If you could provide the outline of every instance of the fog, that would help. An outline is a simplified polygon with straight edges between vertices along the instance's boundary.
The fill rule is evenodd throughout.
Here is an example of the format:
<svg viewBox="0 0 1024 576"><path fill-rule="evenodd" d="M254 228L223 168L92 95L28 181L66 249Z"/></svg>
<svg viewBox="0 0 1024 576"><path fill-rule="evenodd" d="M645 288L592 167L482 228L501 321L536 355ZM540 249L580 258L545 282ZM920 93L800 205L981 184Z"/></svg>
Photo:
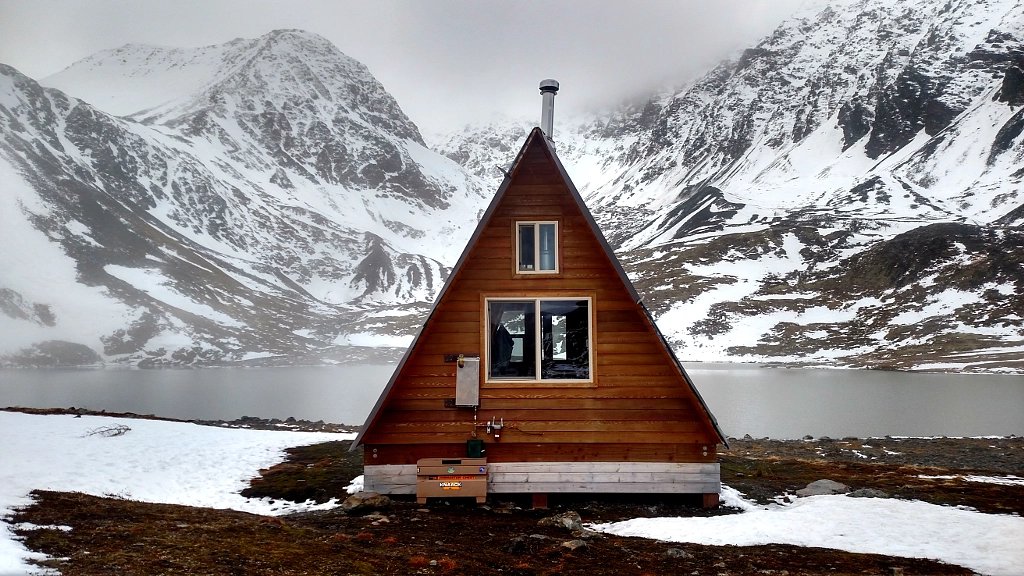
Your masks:
<svg viewBox="0 0 1024 576"><path fill-rule="evenodd" d="M417 124L430 134L499 114L530 117L539 113L538 81L548 77L560 80L559 113L563 115L595 108L602 108L695 78L720 61L769 33L801 4L801 0L706 0L625 2L605 0L486 2L459 0L366 2L342 1L273 2L264 0L182 1L72 0L0 1L0 61L34 78L44 78L95 52L133 42L182 47L218 44L238 37L253 38L279 28L296 28L318 33L333 42L342 51L366 64Z"/></svg>

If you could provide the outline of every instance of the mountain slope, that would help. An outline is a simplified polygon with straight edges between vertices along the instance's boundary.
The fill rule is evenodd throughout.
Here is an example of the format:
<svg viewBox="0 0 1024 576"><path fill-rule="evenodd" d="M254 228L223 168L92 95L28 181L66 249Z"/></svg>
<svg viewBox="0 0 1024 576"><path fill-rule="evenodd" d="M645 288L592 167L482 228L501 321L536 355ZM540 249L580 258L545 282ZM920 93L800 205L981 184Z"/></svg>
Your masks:
<svg viewBox="0 0 1024 576"><path fill-rule="evenodd" d="M1013 0L981 0L941 3L853 0L811 4L755 46L690 85L588 120L555 126L559 154L681 357L694 360L760 360L902 367L922 365L987 369L1020 368L1024 282L1019 275L1023 197L1024 3ZM925 251L886 264L892 269L871 278L905 274L922 265L931 273L913 276L914 299L906 300L903 287L880 282L855 289L848 269L862 270L865 255L894 248ZM477 141L496 151L509 128L480 126L441 138L438 150L476 170L485 157L462 154ZM936 254L923 248L936 242L946 246ZM994 267L981 275L979 262Z"/></svg>
<svg viewBox="0 0 1024 576"><path fill-rule="evenodd" d="M686 360L736 360L880 367L997 370L1024 370L1024 196L1024 2L1017 0L918 1L846 0L811 4L759 43L689 85L590 117L556 121L555 147L668 337ZM533 121L498 120L441 136L430 151L416 126L365 68L314 34L282 29L257 39L189 50L132 45L94 55L39 84L7 67L0 69L0 159L5 245L22 247L0 256L0 357L12 364L115 362L146 365L239 362L319 362L370 354L369 345L404 345L429 305Z"/></svg>
<svg viewBox="0 0 1024 576"><path fill-rule="evenodd" d="M23 184L17 210L69 256L81 284L98 288L107 300L126 306L121 326L99 325L71 329L72 316L61 314L41 332L95 351L108 361L184 362L234 360L263 356L338 355L338 345L374 342L358 336L367 324L389 340L395 332L372 311L414 302L413 314L433 298L474 223L463 214L486 202L478 184L457 165L426 149L417 129L369 72L318 36L294 31L279 31L253 41L236 41L218 48L217 58L234 66L191 66L211 49L188 51L131 46L92 57L47 82L71 86L89 70L119 62L124 93L131 93L131 77L159 75L166 69L187 70L197 91L118 118L57 90L44 88L6 66L0 72L0 165ZM3 355L42 341L43 334L22 334L19 327L30 321L20 312L9 312ZM11 270L0 276L0 288L12 291L9 301L52 305L33 294L32 281L10 289ZM127 107L112 89L109 101Z"/></svg>
<svg viewBox="0 0 1024 576"><path fill-rule="evenodd" d="M591 197L600 204L676 206L688 199L679 192L691 186L714 186L748 207L737 216L745 221L756 215L760 220L801 209L837 209L845 218L939 220L970 218L983 222L997 220L1019 203L986 192L993 182L1011 182L1010 193L1019 185L1020 175L1012 176L1021 157L1010 140L996 147L998 129L1014 123L1013 96L1003 85L1023 65L1020 45L1024 32L1024 3L994 0L943 4L862 0L829 4L800 13L735 61L724 64L692 86L650 105L635 141L620 157L621 172ZM630 244L634 246L671 240L675 232L670 219L660 219ZM876 194L865 201L852 189L877 178Z"/></svg>

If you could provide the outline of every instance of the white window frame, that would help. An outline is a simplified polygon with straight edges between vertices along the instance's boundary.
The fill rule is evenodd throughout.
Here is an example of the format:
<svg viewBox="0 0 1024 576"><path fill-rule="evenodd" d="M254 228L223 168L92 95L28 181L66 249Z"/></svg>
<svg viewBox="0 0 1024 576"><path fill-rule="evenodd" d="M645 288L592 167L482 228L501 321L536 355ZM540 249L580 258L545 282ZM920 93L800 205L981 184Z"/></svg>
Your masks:
<svg viewBox="0 0 1024 576"><path fill-rule="evenodd" d="M545 220L543 221L516 221L514 226L515 260L514 262L515 274L520 275L549 274L556 274L560 273L560 237L559 222L555 220ZM553 270L540 270L540 225L554 225L555 229L554 234L554 238L555 266ZM534 256L535 270L522 270L520 266L521 260L521 248L520 225L534 225Z"/></svg>
<svg viewBox="0 0 1024 576"><path fill-rule="evenodd" d="M518 383L541 384L586 384L593 383L595 379L594 348L595 341L594 326L594 297L589 295L569 296L540 296L526 295L518 296L483 297L484 305L483 323L485 338L482 368L485 384L514 384ZM587 327L588 331L587 338L589 377L585 379L565 379L541 378L542 357L543 353L542 327L539 304L543 301L571 301L588 300ZM535 377L504 377L492 378L490 374L491 337L490 330L490 302L523 302L534 301L536 319L534 328L535 356Z"/></svg>

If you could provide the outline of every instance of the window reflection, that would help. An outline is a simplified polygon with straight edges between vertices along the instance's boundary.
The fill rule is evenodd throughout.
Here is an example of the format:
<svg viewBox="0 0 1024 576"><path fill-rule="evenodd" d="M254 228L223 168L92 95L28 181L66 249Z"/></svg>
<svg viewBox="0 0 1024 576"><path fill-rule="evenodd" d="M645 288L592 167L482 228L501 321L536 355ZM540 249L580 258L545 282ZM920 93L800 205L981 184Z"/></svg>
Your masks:
<svg viewBox="0 0 1024 576"><path fill-rule="evenodd" d="M519 225L519 271L533 271L535 268L535 248L534 225Z"/></svg>
<svg viewBox="0 0 1024 576"><path fill-rule="evenodd" d="M552 271L556 269L556 246L555 224L539 224L539 244L540 270L545 270Z"/></svg>
<svg viewBox="0 0 1024 576"><path fill-rule="evenodd" d="M541 365L541 379L589 379L590 374L589 333L589 322L588 301L554 300L542 300L540 304L542 341L543 351Z"/></svg>
<svg viewBox="0 0 1024 576"><path fill-rule="evenodd" d="M497 378L538 380L549 380L589 380L591 376L590 324L589 299L526 299L517 301L487 300L488 330L488 378ZM536 322L539 313L540 325Z"/></svg>
<svg viewBox="0 0 1024 576"><path fill-rule="evenodd" d="M490 336L490 359L489 373L491 377L536 378L536 346L535 301L491 301L488 305L488 312Z"/></svg>

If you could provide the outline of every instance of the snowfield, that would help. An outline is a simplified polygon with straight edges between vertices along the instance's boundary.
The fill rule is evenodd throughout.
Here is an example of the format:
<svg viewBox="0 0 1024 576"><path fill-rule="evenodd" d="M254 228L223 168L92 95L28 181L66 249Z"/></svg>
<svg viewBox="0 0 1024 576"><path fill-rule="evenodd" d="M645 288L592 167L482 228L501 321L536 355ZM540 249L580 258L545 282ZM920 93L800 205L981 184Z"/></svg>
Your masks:
<svg viewBox="0 0 1024 576"><path fill-rule="evenodd" d="M321 442L355 438L355 434L288 432L220 428L176 422L85 416L56 415L44 416L0 411L0 516L9 515L14 508L31 504L29 492L36 489L81 492L96 495L114 495L140 501L231 509L260 514L274 515L313 509L334 507L334 502L319 506L312 503L303 504L244 498L239 493L259 471L282 461L284 448ZM29 552L14 538L7 524L0 526L0 576L29 573L32 569L25 559L43 557ZM127 425L131 430L120 436L89 435L90 430L118 424Z"/></svg>
<svg viewBox="0 0 1024 576"><path fill-rule="evenodd" d="M933 559L966 567L979 573L997 576L1018 576L1024 573L1024 517L986 514L971 510L897 499L853 498L843 495L827 495L799 498L792 495L793 503L762 506L744 499L733 489L723 485L722 500L724 505L741 508L742 514L704 518L641 518L613 523L590 525L591 529L611 534L708 545L744 545L781 544L838 549L850 552Z"/></svg>
<svg viewBox="0 0 1024 576"><path fill-rule="evenodd" d="M0 411L0 515L9 515L16 507L31 504L29 493L36 489L82 492L97 495L114 495L140 501L233 509L252 513L274 515L335 506L336 502L319 505L243 498L239 493L260 470L281 461L286 447L353 438L354 434L245 430L192 425L188 423L66 415L43 416ZM996 576L1024 574L1024 517L987 514L915 501L837 496L817 496L795 499L792 504L760 506L745 499L733 489L723 485L722 504L742 509L742 513L708 518L646 518L590 526L604 533L710 545L751 545L775 543L832 548L854 552L937 559ZM0 576L19 575L34 572L27 559L43 557L26 550L5 525L0 525ZM121 436L107 437L89 432L121 423L131 429ZM348 491L359 490L361 478L357 478Z"/></svg>

